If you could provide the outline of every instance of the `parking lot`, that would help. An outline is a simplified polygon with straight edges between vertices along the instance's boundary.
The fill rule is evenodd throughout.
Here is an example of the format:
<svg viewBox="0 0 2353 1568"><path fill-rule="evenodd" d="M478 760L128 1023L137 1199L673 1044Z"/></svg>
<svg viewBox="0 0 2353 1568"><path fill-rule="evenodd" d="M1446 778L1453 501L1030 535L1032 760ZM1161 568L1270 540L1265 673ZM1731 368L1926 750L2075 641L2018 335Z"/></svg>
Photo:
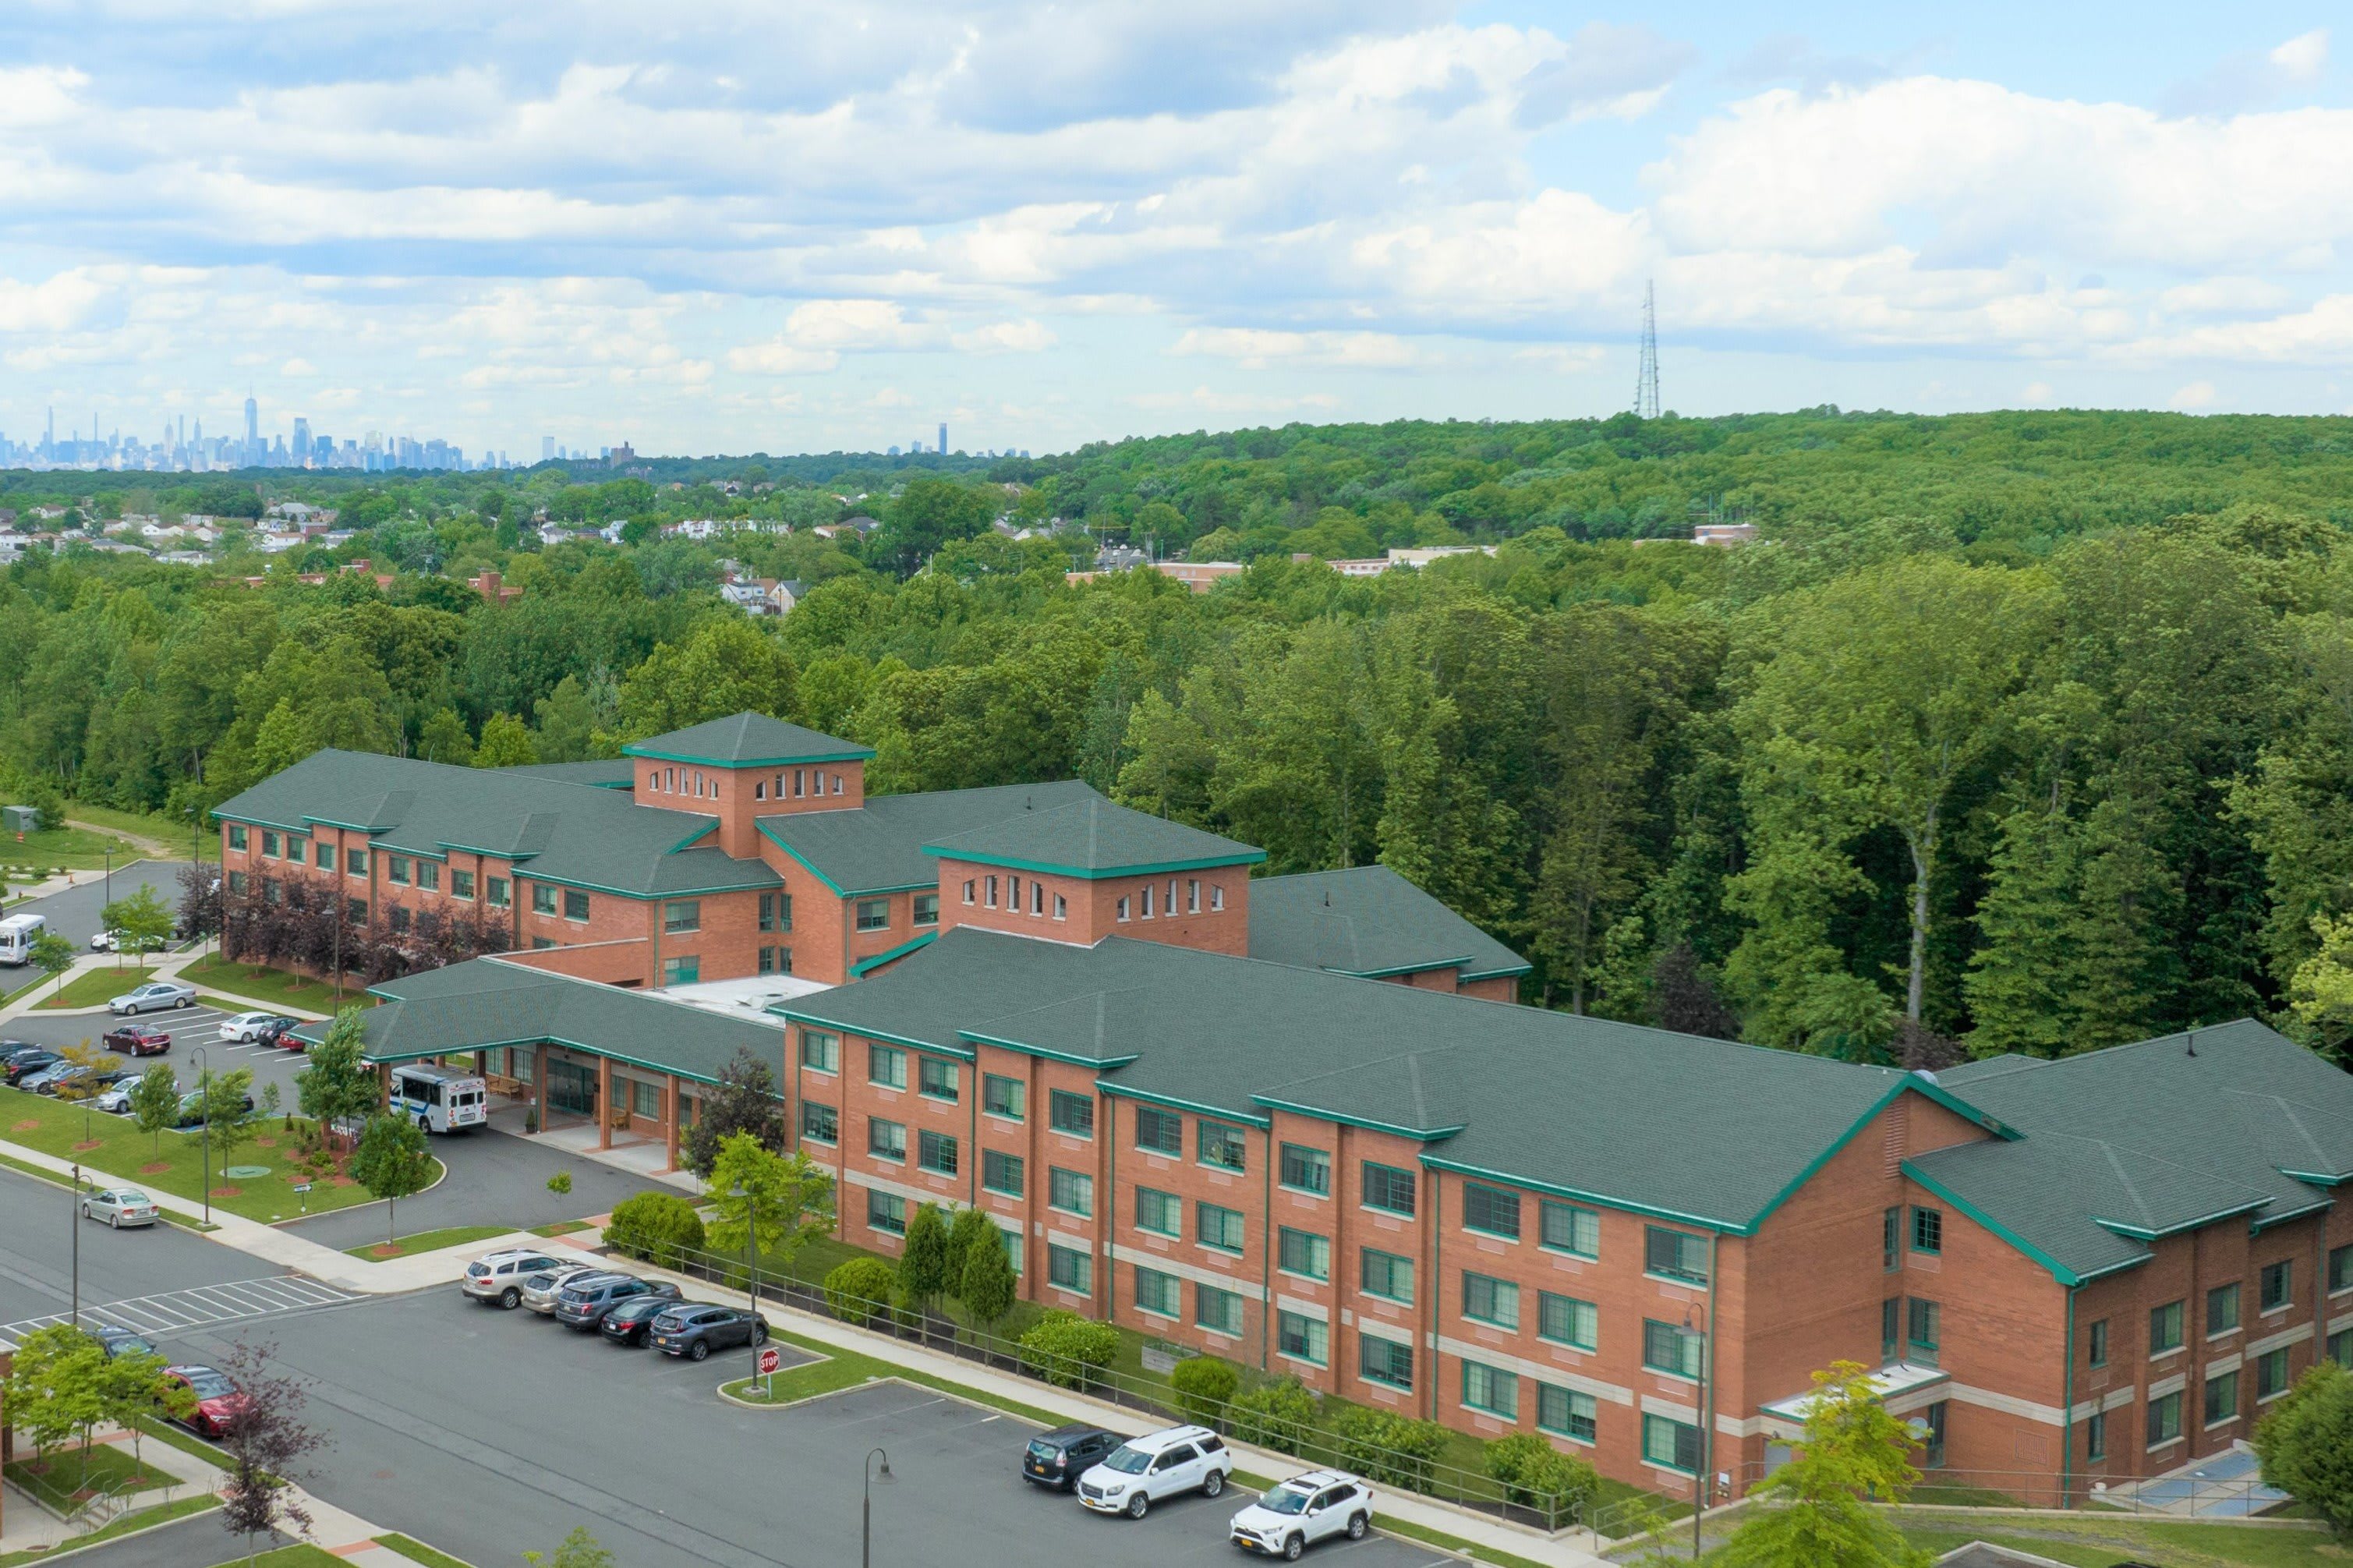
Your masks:
<svg viewBox="0 0 2353 1568"><path fill-rule="evenodd" d="M86 1041L95 1048L107 1030L132 1022L161 1032L172 1038L171 1049L161 1056L136 1058L119 1054L117 1061L137 1072L159 1060L172 1065L183 1088L194 1088L197 1071L193 1051L202 1045L206 1065L217 1072L250 1067L254 1075L253 1091L259 1100L265 1083L278 1082L284 1105L295 1105L294 1075L302 1068L302 1054L280 1047L228 1044L219 1039L221 1022L239 1011L266 1011L259 1007L228 1011L200 1005L144 1012L131 1020L102 1012L48 1014L31 1010L0 1025L0 1037L48 1046Z"/></svg>
<svg viewBox="0 0 2353 1568"><path fill-rule="evenodd" d="M46 918L49 929L71 940L78 949L87 949L89 941L101 927L100 913L109 899L121 900L146 886L166 907L177 911L184 891L178 879L187 862L142 859L118 863L110 874L95 872L76 872L77 886L11 906L9 914L37 914Z"/></svg>

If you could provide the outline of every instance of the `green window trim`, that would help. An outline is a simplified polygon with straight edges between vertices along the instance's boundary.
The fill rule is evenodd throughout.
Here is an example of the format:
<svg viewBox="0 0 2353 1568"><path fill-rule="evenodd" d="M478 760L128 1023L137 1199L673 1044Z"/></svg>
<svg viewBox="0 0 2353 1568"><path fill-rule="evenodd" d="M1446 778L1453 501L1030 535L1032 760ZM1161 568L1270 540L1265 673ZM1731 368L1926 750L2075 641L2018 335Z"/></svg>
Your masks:
<svg viewBox="0 0 2353 1568"><path fill-rule="evenodd" d="M1645 1226L1645 1274L1681 1284L1703 1286L1708 1285L1708 1241L1706 1236L1653 1224Z"/></svg>
<svg viewBox="0 0 2353 1568"><path fill-rule="evenodd" d="M1288 1274L1320 1282L1327 1282L1330 1275L1330 1241L1322 1234L1284 1226L1279 1229L1278 1269Z"/></svg>
<svg viewBox="0 0 2353 1568"><path fill-rule="evenodd" d="M1092 1178L1087 1173L1050 1167L1049 1206L1082 1218L1092 1218Z"/></svg>
<svg viewBox="0 0 2353 1568"><path fill-rule="evenodd" d="M801 1065L811 1070L839 1075L839 1070L840 1041L839 1035L829 1032L811 1030L804 1026L800 1029Z"/></svg>
<svg viewBox="0 0 2353 1568"><path fill-rule="evenodd" d="M1172 1111L1147 1105L1138 1105L1135 1113L1135 1146L1140 1151L1181 1158L1183 1144L1181 1116Z"/></svg>
<svg viewBox="0 0 2353 1568"><path fill-rule="evenodd" d="M1000 1150L983 1150L982 1185L985 1190L1017 1198L1024 1196L1025 1172L1023 1157Z"/></svg>
<svg viewBox="0 0 2353 1568"><path fill-rule="evenodd" d="M1329 1328L1324 1320L1288 1310L1279 1310L1276 1319L1276 1346L1278 1354L1321 1368L1329 1365Z"/></svg>
<svg viewBox="0 0 2353 1568"><path fill-rule="evenodd" d="M1655 1373L1697 1382L1701 1375L1704 1345L1700 1335L1679 1325L1652 1319L1644 1319L1641 1361L1645 1369Z"/></svg>
<svg viewBox="0 0 2353 1568"><path fill-rule="evenodd" d="M1519 1193L1486 1183L1468 1181L1460 1183L1465 1230L1510 1241L1517 1241L1521 1234Z"/></svg>
<svg viewBox="0 0 2353 1568"><path fill-rule="evenodd" d="M957 1103L960 1094L959 1063L927 1055L918 1057L918 1093L923 1097L951 1104Z"/></svg>
<svg viewBox="0 0 2353 1568"><path fill-rule="evenodd" d="M1514 1373L1466 1359L1462 1362L1462 1404L1467 1408L1506 1420L1516 1420L1518 1412L1517 1378Z"/></svg>
<svg viewBox="0 0 2353 1568"><path fill-rule="evenodd" d="M1910 1245L1912 1251L1932 1255L1941 1255L1943 1215L1941 1210L1915 1205L1911 1209Z"/></svg>
<svg viewBox="0 0 2353 1568"><path fill-rule="evenodd" d="M1410 1257L1365 1246L1360 1253L1359 1288L1364 1295L1409 1307L1414 1302L1414 1260Z"/></svg>
<svg viewBox="0 0 2353 1568"><path fill-rule="evenodd" d="M1196 1203L1196 1242L1205 1247L1239 1255L1246 1251L1246 1221L1241 1211L1198 1200Z"/></svg>
<svg viewBox="0 0 2353 1568"><path fill-rule="evenodd" d="M1285 1189L1329 1197L1331 1189L1331 1156L1328 1151L1309 1146L1285 1143L1281 1146L1279 1181Z"/></svg>
<svg viewBox="0 0 2353 1568"><path fill-rule="evenodd" d="M1139 1310L1179 1321L1182 1318L1182 1282L1176 1276L1137 1265L1134 1271L1134 1304Z"/></svg>
<svg viewBox="0 0 2353 1568"><path fill-rule="evenodd" d="M1243 1128L1203 1118L1197 1124L1197 1159L1202 1166L1235 1173L1246 1172L1246 1139Z"/></svg>
<svg viewBox="0 0 2353 1568"><path fill-rule="evenodd" d="M1642 1416L1642 1454L1645 1464L1687 1475L1696 1475L1699 1467L1700 1434L1697 1425L1647 1412Z"/></svg>
<svg viewBox="0 0 2353 1568"><path fill-rule="evenodd" d="M1591 1446L1598 1442L1599 1401L1594 1394L1537 1383L1537 1425L1539 1430Z"/></svg>
<svg viewBox="0 0 2353 1568"><path fill-rule="evenodd" d="M869 1050L870 1063L869 1082L881 1086L902 1090L906 1087L906 1053L903 1049L870 1042Z"/></svg>
<svg viewBox="0 0 2353 1568"><path fill-rule="evenodd" d="M1465 1320L1514 1332L1519 1329L1519 1287L1516 1283L1466 1270L1461 1278L1461 1315Z"/></svg>
<svg viewBox="0 0 2353 1568"><path fill-rule="evenodd" d="M1239 1339L1243 1330L1243 1298L1238 1293L1201 1282L1195 1282L1195 1325L1208 1331Z"/></svg>
<svg viewBox="0 0 2353 1568"><path fill-rule="evenodd" d="M1598 1210L1547 1198L1540 1202L1540 1247L1592 1261L1599 1257L1600 1215Z"/></svg>
<svg viewBox="0 0 2353 1568"><path fill-rule="evenodd" d="M1069 1137L1089 1139L1093 1138L1095 1105L1092 1096L1062 1089L1053 1089L1050 1096L1050 1126L1056 1132Z"/></svg>
<svg viewBox="0 0 2353 1568"><path fill-rule="evenodd" d="M1183 1202L1175 1194L1149 1188L1138 1187L1135 1191L1135 1226L1139 1231L1181 1240L1183 1225Z"/></svg>
<svg viewBox="0 0 2353 1568"><path fill-rule="evenodd" d="M1360 1333L1358 1374L1364 1381L1409 1392L1414 1387L1413 1372L1414 1351L1412 1345L1368 1334Z"/></svg>
<svg viewBox="0 0 2353 1568"><path fill-rule="evenodd" d="M1024 1120L1026 1110L1026 1084L1018 1078L991 1074L984 1075L984 1097L982 1108L985 1113L1017 1122Z"/></svg>
<svg viewBox="0 0 2353 1568"><path fill-rule="evenodd" d="M2207 1294L2204 1330L2207 1338L2211 1339L2241 1328L2241 1289L2237 1281L2211 1288Z"/></svg>
<svg viewBox="0 0 2353 1568"><path fill-rule="evenodd" d="M1598 1350L1598 1308L1596 1303L1548 1291L1539 1291L1538 1338L1590 1353Z"/></svg>
<svg viewBox="0 0 2353 1568"><path fill-rule="evenodd" d="M2178 1300L2150 1309L2148 1351L2151 1358L2179 1350L2183 1344L2184 1324L2184 1302Z"/></svg>
<svg viewBox="0 0 2353 1568"><path fill-rule="evenodd" d="M1411 1171L1365 1160L1361 1166L1362 1201L1365 1207L1405 1217L1412 1217L1416 1214L1417 1194L1416 1173Z"/></svg>

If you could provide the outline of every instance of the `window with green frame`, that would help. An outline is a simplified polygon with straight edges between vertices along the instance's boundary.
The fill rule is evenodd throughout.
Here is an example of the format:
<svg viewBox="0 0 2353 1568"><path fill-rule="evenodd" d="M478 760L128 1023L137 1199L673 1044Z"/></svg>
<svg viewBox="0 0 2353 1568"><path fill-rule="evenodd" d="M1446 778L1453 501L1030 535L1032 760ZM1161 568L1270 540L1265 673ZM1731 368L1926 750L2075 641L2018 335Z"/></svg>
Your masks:
<svg viewBox="0 0 2353 1568"><path fill-rule="evenodd" d="M871 1042L869 1046L869 1082L877 1086L898 1089L906 1088L906 1052L899 1048Z"/></svg>
<svg viewBox="0 0 2353 1568"><path fill-rule="evenodd" d="M1174 1194L1152 1189L1138 1187L1135 1195L1135 1223L1138 1229L1172 1237L1180 1237L1182 1233L1182 1201Z"/></svg>
<svg viewBox="0 0 2353 1568"><path fill-rule="evenodd" d="M1242 1333L1243 1300L1238 1293L1204 1283L1196 1283L1196 1324L1202 1329L1231 1337L1238 1337Z"/></svg>
<svg viewBox="0 0 2353 1568"><path fill-rule="evenodd" d="M699 957L692 955L665 957L662 966L663 984L667 986L692 984L699 980Z"/></svg>
<svg viewBox="0 0 2353 1568"><path fill-rule="evenodd" d="M2087 1346L2088 1364L2094 1369L2107 1364L2109 1351L2109 1319L2102 1319L2090 1323L2087 1332Z"/></svg>
<svg viewBox="0 0 2353 1568"><path fill-rule="evenodd" d="M1416 1172L1366 1160L1362 1167L1363 1202L1366 1207L1411 1218L1416 1213Z"/></svg>
<svg viewBox="0 0 2353 1568"><path fill-rule="evenodd" d="M1599 1257L1600 1215L1596 1210L1553 1200L1541 1201L1541 1245L1546 1248L1589 1259Z"/></svg>
<svg viewBox="0 0 2353 1568"><path fill-rule="evenodd" d="M2106 1456L2106 1412L2094 1412L2087 1417L2085 1424L2086 1458L2093 1461L2104 1460Z"/></svg>
<svg viewBox="0 0 2353 1568"><path fill-rule="evenodd" d="M928 1056L918 1057L918 1092L929 1097L953 1103L958 1100L960 1092L959 1064L954 1061Z"/></svg>
<svg viewBox="0 0 2353 1568"><path fill-rule="evenodd" d="M1094 1099L1090 1096L1061 1089L1051 1090L1050 1105L1050 1123L1054 1131L1075 1138L1092 1139L1094 1124Z"/></svg>
<svg viewBox="0 0 2353 1568"><path fill-rule="evenodd" d="M1942 1214L1940 1210L1915 1205L1912 1209L1911 1246L1913 1251L1931 1255L1940 1254L1942 1236Z"/></svg>
<svg viewBox="0 0 2353 1568"><path fill-rule="evenodd" d="M1410 1345L1360 1332L1358 1339L1360 1350L1359 1374L1367 1381L1404 1390L1413 1388L1413 1351Z"/></svg>
<svg viewBox="0 0 2353 1568"><path fill-rule="evenodd" d="M1462 1277L1461 1310L1464 1319L1514 1331L1519 1328L1519 1287L1516 1284L1480 1274L1466 1271Z"/></svg>
<svg viewBox="0 0 2353 1568"><path fill-rule="evenodd" d="M699 898L665 901L663 928L666 935L696 932L701 929Z"/></svg>
<svg viewBox="0 0 2353 1568"><path fill-rule="evenodd" d="M2283 1259L2262 1266L2259 1277L2259 1310L2267 1313L2284 1308L2290 1304L2292 1296L2293 1261Z"/></svg>
<svg viewBox="0 0 2353 1568"><path fill-rule="evenodd" d="M1058 1168L1050 1168L1049 1202L1051 1206L1082 1217L1092 1217L1092 1180L1091 1175Z"/></svg>
<svg viewBox="0 0 2353 1568"><path fill-rule="evenodd" d="M985 1075L983 1110L988 1114L1017 1121L1022 1120L1026 1113L1026 1084L1018 1078L997 1075Z"/></svg>
<svg viewBox="0 0 2353 1568"><path fill-rule="evenodd" d="M1643 1326L1642 1363L1649 1371L1694 1380L1700 1376L1704 1344L1702 1335L1672 1323L1646 1319Z"/></svg>
<svg viewBox="0 0 2353 1568"><path fill-rule="evenodd" d="M1515 1241L1520 1236L1520 1201L1518 1193L1481 1182L1468 1181L1461 1184L1463 1223L1468 1229Z"/></svg>
<svg viewBox="0 0 2353 1568"><path fill-rule="evenodd" d="M869 1154L881 1158L896 1160L904 1160L906 1153L905 1128L902 1124L883 1118L869 1117Z"/></svg>
<svg viewBox="0 0 2353 1568"><path fill-rule="evenodd" d="M572 921L587 921L591 916L590 895L583 890L567 888L563 890L563 912L565 919Z"/></svg>
<svg viewBox="0 0 2353 1568"><path fill-rule="evenodd" d="M1178 1114L1153 1106L1138 1105L1135 1114L1135 1143L1140 1150L1171 1156L1182 1156L1182 1118Z"/></svg>
<svg viewBox="0 0 2353 1568"><path fill-rule="evenodd" d="M228 846L231 850L242 852L248 848L249 841L248 829L243 824L231 823L227 825L227 837Z"/></svg>
<svg viewBox="0 0 2353 1568"><path fill-rule="evenodd" d="M1651 1465L1690 1474L1696 1473L1700 1461L1700 1433L1697 1425L1647 1412L1642 1417L1642 1449L1644 1460Z"/></svg>
<svg viewBox="0 0 2353 1568"><path fill-rule="evenodd" d="M1367 1247L1362 1250L1360 1264L1360 1287L1364 1294L1408 1305L1414 1300L1414 1263L1411 1258Z"/></svg>
<svg viewBox="0 0 2353 1568"><path fill-rule="evenodd" d="M2204 1386L2202 1421L2207 1427L2235 1420L2238 1414L2239 1372L2235 1369L2209 1376Z"/></svg>
<svg viewBox="0 0 2353 1568"><path fill-rule="evenodd" d="M1197 1149L1198 1160L1203 1165L1235 1172L1244 1171L1246 1163L1246 1145L1243 1128L1203 1118L1198 1124Z"/></svg>
<svg viewBox="0 0 2353 1568"><path fill-rule="evenodd" d="M2353 1243L2331 1248L2327 1255L2327 1288L2331 1295L2353 1288Z"/></svg>
<svg viewBox="0 0 2353 1568"><path fill-rule="evenodd" d="M1138 1266L1134 1271L1134 1303L1139 1309L1172 1319L1181 1319L1181 1282L1176 1276Z"/></svg>
<svg viewBox="0 0 2353 1568"><path fill-rule="evenodd" d="M1050 1283L1061 1289L1082 1295L1092 1295L1092 1255L1087 1252L1050 1244L1048 1249Z"/></svg>
<svg viewBox="0 0 2353 1568"><path fill-rule="evenodd" d="M835 1107L805 1099L801 1103L801 1131L803 1138L830 1145L839 1142L838 1113Z"/></svg>
<svg viewBox="0 0 2353 1568"><path fill-rule="evenodd" d="M1196 1203L1197 1241L1202 1245L1239 1254L1244 1250L1244 1215L1239 1211L1203 1202Z"/></svg>
<svg viewBox="0 0 2353 1568"><path fill-rule="evenodd" d="M839 1036L833 1033L804 1027L801 1032L801 1064L804 1067L829 1073L838 1073L839 1069Z"/></svg>
<svg viewBox="0 0 2353 1568"><path fill-rule="evenodd" d="M2255 1392L2258 1402L2266 1401L2286 1392L2289 1386L2289 1350L2284 1346L2265 1352L2255 1359Z"/></svg>
<svg viewBox="0 0 2353 1568"><path fill-rule="evenodd" d="M2326 1352L2329 1360L2345 1368L2353 1369L2353 1329L2347 1329L2329 1334L2326 1343Z"/></svg>
<svg viewBox="0 0 2353 1568"><path fill-rule="evenodd" d="M2240 1287L2236 1281L2208 1290L2206 1300L2205 1334L2211 1338L2241 1327L2240 1302Z"/></svg>
<svg viewBox="0 0 2353 1568"><path fill-rule="evenodd" d="M1537 1387L1537 1425L1540 1429L1589 1445L1598 1439L1598 1399L1592 1394L1538 1383Z"/></svg>
<svg viewBox="0 0 2353 1568"><path fill-rule="evenodd" d="M1326 1150L1285 1142L1282 1147L1279 1181L1286 1188L1326 1196L1330 1193L1331 1157Z"/></svg>
<svg viewBox="0 0 2353 1568"><path fill-rule="evenodd" d="M2150 1309L2149 1354L2153 1356L2179 1349L2183 1342L2184 1322L2184 1303L2178 1300Z"/></svg>
<svg viewBox="0 0 2353 1568"><path fill-rule="evenodd" d="M1324 1235L1283 1226L1279 1233L1278 1266L1285 1272L1320 1281L1329 1279L1330 1243Z"/></svg>
<svg viewBox="0 0 2353 1568"><path fill-rule="evenodd" d="M1509 1420L1517 1420L1517 1378L1513 1373L1466 1359L1462 1363L1462 1403L1466 1407Z"/></svg>
<svg viewBox="0 0 2353 1568"><path fill-rule="evenodd" d="M1920 1298L1906 1298L1906 1359L1919 1364L1937 1365L1941 1334L1941 1308L1937 1302Z"/></svg>
<svg viewBox="0 0 2353 1568"><path fill-rule="evenodd" d="M1540 1314L1538 1333L1541 1338L1589 1351L1598 1349L1598 1309L1595 1303L1546 1291L1539 1293Z"/></svg>
<svg viewBox="0 0 2353 1568"><path fill-rule="evenodd" d="M1024 1192L1025 1163L1022 1156L988 1149L983 1153L982 1183L985 1189L1010 1196L1020 1197Z"/></svg>
<svg viewBox="0 0 2353 1568"><path fill-rule="evenodd" d="M1276 1321L1278 1352L1284 1356L1307 1361L1320 1367L1328 1363L1328 1326L1324 1321L1289 1310L1278 1311Z"/></svg>
<svg viewBox="0 0 2353 1568"><path fill-rule="evenodd" d="M918 1163L921 1168L941 1175L955 1176L959 1170L959 1146L956 1137L923 1128L919 1133Z"/></svg>
<svg viewBox="0 0 2353 1568"><path fill-rule="evenodd" d="M2162 1395L2150 1398L2147 1405L2147 1446L2153 1448L2181 1437L2182 1407L2183 1397L2179 1389Z"/></svg>
<svg viewBox="0 0 2353 1568"><path fill-rule="evenodd" d="M1708 1284L1708 1240L1704 1236L1656 1225L1646 1226L1645 1247L1645 1272L1683 1283L1704 1285Z"/></svg>
<svg viewBox="0 0 2353 1568"><path fill-rule="evenodd" d="M902 1197L875 1189L868 1189L868 1224L875 1230L903 1235L905 1229L905 1200Z"/></svg>

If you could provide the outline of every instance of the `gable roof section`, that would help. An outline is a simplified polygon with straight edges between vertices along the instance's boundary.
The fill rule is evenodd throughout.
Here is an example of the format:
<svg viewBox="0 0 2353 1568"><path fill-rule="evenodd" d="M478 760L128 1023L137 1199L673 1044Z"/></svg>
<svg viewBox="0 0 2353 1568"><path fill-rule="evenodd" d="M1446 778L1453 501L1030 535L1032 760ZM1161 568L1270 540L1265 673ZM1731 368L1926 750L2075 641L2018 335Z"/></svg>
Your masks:
<svg viewBox="0 0 2353 1568"><path fill-rule="evenodd" d="M868 796L860 809L797 812L758 818L757 828L841 895L937 886L938 863L923 846L937 838L963 833L1027 810L1050 810L1081 799L1098 798L1083 781L1071 781L902 795Z"/></svg>
<svg viewBox="0 0 2353 1568"><path fill-rule="evenodd" d="M2007 1131L1916 1075L1116 937L1088 949L962 926L876 977L778 1010L794 1020L961 1054L985 1043L1096 1066L1105 1092L1261 1122L1277 1108L1437 1140L1424 1162L1745 1234L1752 1230L1833 1150L1901 1092L1925 1092L1999 1134Z"/></svg>
<svg viewBox="0 0 2353 1568"><path fill-rule="evenodd" d="M871 748L763 715L746 712L687 727L622 747L624 755L716 767L755 767L868 759L876 755Z"/></svg>
<svg viewBox="0 0 2353 1568"><path fill-rule="evenodd" d="M1263 862L1266 852L1227 838L1113 803L1090 789L1086 796L1058 807L1016 812L992 823L924 844L929 853L1022 870L1094 879Z"/></svg>
<svg viewBox="0 0 2353 1568"><path fill-rule="evenodd" d="M2152 1240L2242 1215L2257 1230L2328 1202L2324 1190L2353 1176L2353 1078L2256 1022L2243 1021L2049 1061L2012 1055L1964 1065L1938 1075L1943 1085L2020 1128L2024 1137L1997 1159L1971 1146L1937 1150L1906 1161L1905 1171L2043 1263L2064 1284L2147 1261Z"/></svg>
<svg viewBox="0 0 2353 1568"><path fill-rule="evenodd" d="M739 1048L746 1048L782 1071L783 1024L760 1017L735 1018L644 991L627 990L488 958L428 970L369 988L385 1002L361 1013L369 1063L405 1061L504 1044L555 1044L585 1049L653 1070L712 1084ZM295 1032L314 1044L330 1025L322 1021Z"/></svg>
<svg viewBox="0 0 2353 1568"><path fill-rule="evenodd" d="M686 849L717 825L713 817L638 804L631 792L540 777L528 769L477 769L374 754L324 749L263 780L215 809L216 818L306 832L321 825L366 831L377 850L446 860L451 853L473 852L514 860L522 875L596 891L649 897L779 886L782 879L762 861L735 859L714 848Z"/></svg>
<svg viewBox="0 0 2353 1568"><path fill-rule="evenodd" d="M1462 980L1526 973L1530 963L1388 866L1377 864L1342 870L1257 879L1251 884L1249 938L1250 958L1364 977L1380 977L1457 966Z"/></svg>

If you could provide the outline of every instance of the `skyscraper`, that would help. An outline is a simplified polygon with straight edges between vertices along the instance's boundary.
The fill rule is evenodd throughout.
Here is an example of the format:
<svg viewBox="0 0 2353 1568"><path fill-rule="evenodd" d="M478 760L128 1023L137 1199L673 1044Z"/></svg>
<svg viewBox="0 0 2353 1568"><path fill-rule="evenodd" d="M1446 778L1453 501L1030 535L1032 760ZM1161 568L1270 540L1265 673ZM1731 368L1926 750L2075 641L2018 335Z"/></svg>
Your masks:
<svg viewBox="0 0 2353 1568"><path fill-rule="evenodd" d="M311 453L311 436L309 421L306 417L299 417L294 420L292 448L292 461L296 466L305 466Z"/></svg>
<svg viewBox="0 0 2353 1568"><path fill-rule="evenodd" d="M938 428L937 450L942 455L946 454L948 448L947 427L946 422L941 422Z"/></svg>
<svg viewBox="0 0 2353 1568"><path fill-rule="evenodd" d="M244 405L246 429L245 442L245 461L248 465L260 462L261 450L258 429L258 403L250 392Z"/></svg>
<svg viewBox="0 0 2353 1568"><path fill-rule="evenodd" d="M543 436L541 459L542 462L553 461L555 455L555 447L552 436Z"/></svg>

